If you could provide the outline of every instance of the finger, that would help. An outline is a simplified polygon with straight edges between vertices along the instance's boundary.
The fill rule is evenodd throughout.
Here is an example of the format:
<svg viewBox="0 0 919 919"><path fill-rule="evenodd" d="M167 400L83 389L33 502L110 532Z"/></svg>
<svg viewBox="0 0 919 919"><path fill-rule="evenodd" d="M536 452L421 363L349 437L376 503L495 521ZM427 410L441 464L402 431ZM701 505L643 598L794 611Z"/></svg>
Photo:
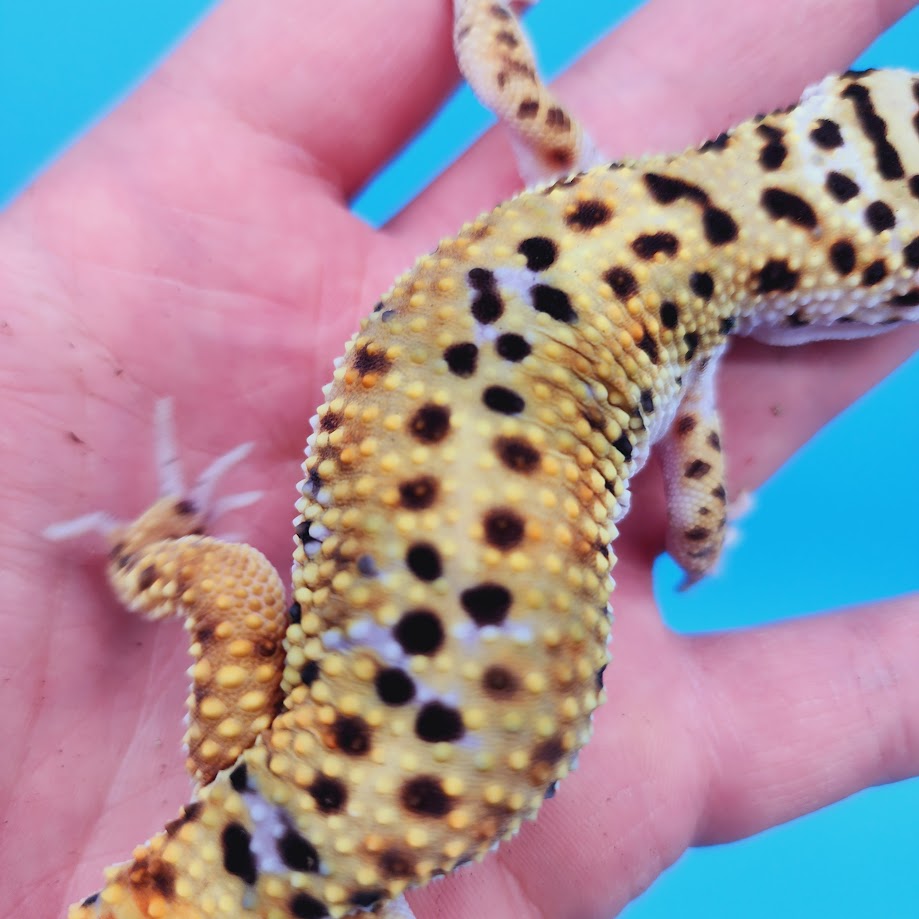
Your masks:
<svg viewBox="0 0 919 919"><path fill-rule="evenodd" d="M914 5L906 0L881 0L870 5L854 0L828 4L818 0L779 0L737 4L729 0L708 0L688 5L677 0L654 0L600 43L558 81L558 94L579 116L601 148L613 158L677 150L698 143L745 118L795 101L804 87L829 72L845 68L872 38ZM496 129L413 203L392 225L393 231L407 236L421 250L473 214L489 209L520 188L507 139Z"/></svg>
<svg viewBox="0 0 919 919"><path fill-rule="evenodd" d="M268 4L253 4L247 0L229 0L221 5L163 68L154 82L180 99L196 98L206 110L215 100L239 120L281 143L300 155L291 157L291 164L318 174L346 194L350 194L420 128L458 78L451 48L451 3L438 0L401 0L396 14L391 3L328 3L285 0Z"/></svg>
<svg viewBox="0 0 919 919"><path fill-rule="evenodd" d="M694 840L698 845L740 838L824 806L871 785L899 780L919 773L919 672L915 665L919 639L919 598L918 594L837 615L796 621L750 632L693 638L695 664L705 688L699 702L713 713L705 731L714 779Z"/></svg>

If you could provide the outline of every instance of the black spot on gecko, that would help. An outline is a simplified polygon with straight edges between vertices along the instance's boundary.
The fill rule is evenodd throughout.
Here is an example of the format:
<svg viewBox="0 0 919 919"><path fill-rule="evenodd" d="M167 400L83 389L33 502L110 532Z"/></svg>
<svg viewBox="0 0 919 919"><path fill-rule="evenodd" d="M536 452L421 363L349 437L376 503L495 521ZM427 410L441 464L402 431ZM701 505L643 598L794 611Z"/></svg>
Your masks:
<svg viewBox="0 0 919 919"><path fill-rule="evenodd" d="M696 416L689 414L683 415L677 419L675 430L680 436L684 436L690 433L694 430L698 423Z"/></svg>
<svg viewBox="0 0 919 919"><path fill-rule="evenodd" d="M148 565L139 573L137 581L137 587L138 591L143 592L147 590L156 582L158 575L155 565Z"/></svg>
<svg viewBox="0 0 919 919"><path fill-rule="evenodd" d="M550 738L540 743L533 749L531 759L537 763L544 763L552 765L560 761L564 754L564 748L561 742L558 738Z"/></svg>
<svg viewBox="0 0 919 919"><path fill-rule="evenodd" d="M498 337L495 344L496 352L504 359L513 362L518 362L522 360L531 353L531 347L528 343L521 335L513 333L505 333Z"/></svg>
<svg viewBox="0 0 919 919"><path fill-rule="evenodd" d="M656 202L662 204L670 204L683 198L699 203L707 203L709 197L704 190L683 180L655 173L646 173L643 177L647 189Z"/></svg>
<svg viewBox="0 0 919 919"><path fill-rule="evenodd" d="M757 127L757 133L767 141L760 150L759 157L760 164L766 171L774 171L780 168L786 159L788 151L784 143L784 133L781 129L761 122Z"/></svg>
<svg viewBox="0 0 919 919"><path fill-rule="evenodd" d="M330 411L326 411L320 419L319 430L323 432L330 432L336 430L341 424L343 420L343 416L339 413Z"/></svg>
<svg viewBox="0 0 919 919"><path fill-rule="evenodd" d="M919 268L919 237L916 237L904 247L903 253L905 264L911 268Z"/></svg>
<svg viewBox="0 0 919 919"><path fill-rule="evenodd" d="M706 272L693 272L690 277L690 288L697 296L705 300L709 300L712 296L714 292L714 280L710 274Z"/></svg>
<svg viewBox="0 0 919 919"><path fill-rule="evenodd" d="M525 474L530 474L540 465L541 456L538 450L522 437L497 437L494 443L496 452L503 465L513 471Z"/></svg>
<svg viewBox="0 0 919 919"><path fill-rule="evenodd" d="M657 343L647 329L643 329L644 333L642 337L637 343L638 347L647 354L652 363L657 363L659 359L659 351Z"/></svg>
<svg viewBox="0 0 919 919"><path fill-rule="evenodd" d="M400 500L402 507L412 510L423 510L432 506L438 497L439 489L439 483L433 476L422 476L402 482L399 486Z"/></svg>
<svg viewBox="0 0 919 919"><path fill-rule="evenodd" d="M898 179L904 177L904 171L899 155L887 138L887 127L885 122L875 111L870 92L863 84L851 83L840 94L842 98L851 100L855 109L859 125L874 148L878 170L885 179Z"/></svg>
<svg viewBox="0 0 919 919"><path fill-rule="evenodd" d="M717 136L706 141L698 148L700 152L719 151L725 149L729 142L730 136L727 132L722 132Z"/></svg>
<svg viewBox="0 0 919 919"><path fill-rule="evenodd" d="M776 220L785 219L794 224L805 229L814 230L817 225L817 217L812 207L801 197L791 192L775 187L771 187L764 190L761 199L762 205L772 218Z"/></svg>
<svg viewBox="0 0 919 919"><path fill-rule="evenodd" d="M349 756L360 756L365 754L371 749L371 728L364 719L358 716L347 716L339 715L332 726L331 731L336 747Z"/></svg>
<svg viewBox="0 0 919 919"><path fill-rule="evenodd" d="M908 187L911 195L915 198L919 199L919 175L912 175L908 181Z"/></svg>
<svg viewBox="0 0 919 919"><path fill-rule="evenodd" d="M310 528L314 521L301 520L295 527L295 533L302 544L312 541L320 541L310 533Z"/></svg>
<svg viewBox="0 0 919 919"><path fill-rule="evenodd" d="M319 868L319 857L316 848L306 839L290 826L277 841L277 851L285 865L292 870L304 872L316 872Z"/></svg>
<svg viewBox="0 0 919 919"><path fill-rule="evenodd" d="M627 463L631 460L633 452L633 445L627 433L625 431L611 444L623 457Z"/></svg>
<svg viewBox="0 0 919 919"><path fill-rule="evenodd" d="M503 551L507 551L519 545L523 541L525 527L523 519L514 511L507 508L495 508L486 513L483 520L485 538L488 544Z"/></svg>
<svg viewBox="0 0 919 919"><path fill-rule="evenodd" d="M571 126L571 119L561 107L553 106L546 113L545 120L547 126L555 130L568 131Z"/></svg>
<svg viewBox="0 0 919 919"><path fill-rule="evenodd" d="M384 351L377 346L372 344L361 346L354 354L352 366L362 377L372 373L379 375L385 375L391 367L391 362L387 357Z"/></svg>
<svg viewBox="0 0 919 919"><path fill-rule="evenodd" d="M618 266L607 271L603 276L603 280L610 286L617 297L624 300L636 295L638 291L638 283L633 273L624 267Z"/></svg>
<svg viewBox="0 0 919 919"><path fill-rule="evenodd" d="M473 342L464 342L451 345L444 350L444 357L449 369L454 375L464 378L468 378L474 374L477 368L479 348Z"/></svg>
<svg viewBox="0 0 919 919"><path fill-rule="evenodd" d="M722 448L720 437L717 431L710 431L706 439L710 447L717 452L721 452Z"/></svg>
<svg viewBox="0 0 919 919"><path fill-rule="evenodd" d="M674 256L679 251L679 242L676 236L667 232L658 232L651 234L642 234L634 239L631 246L636 255L643 260L651 260L658 254L662 254L668 257Z"/></svg>
<svg viewBox="0 0 919 919"><path fill-rule="evenodd" d="M707 539L711 536L711 531L704 527L698 526L687 530L683 533L686 539L697 542Z"/></svg>
<svg viewBox="0 0 919 919"><path fill-rule="evenodd" d="M684 470L684 477L688 479L698 479L703 477L711 471L712 465L700 459L696 459L687 464Z"/></svg>
<svg viewBox="0 0 919 919"><path fill-rule="evenodd" d="M440 577L443 571L442 562L438 551L431 543L416 543L409 548L406 555L406 563L410 571L420 580L428 582L433 581Z"/></svg>
<svg viewBox="0 0 919 919"><path fill-rule="evenodd" d="M94 905L98 901L101 894L101 890L88 896L81 901L80 906L85 908Z"/></svg>
<svg viewBox="0 0 919 919"><path fill-rule="evenodd" d="M460 601L463 608L477 626L498 625L502 624L506 618L510 609L512 598L510 591L505 587L499 584L491 582L485 582L465 590L460 595Z"/></svg>
<svg viewBox="0 0 919 919"><path fill-rule="evenodd" d="M509 669L499 665L492 665L486 669L482 677L482 684L485 691L491 696L504 699L514 695L519 690L519 680Z"/></svg>
<svg viewBox="0 0 919 919"><path fill-rule="evenodd" d="M221 836L221 843L223 851L223 865L227 872L242 879L245 884L252 885L256 882L257 874L255 859L250 847L252 837L242 824L234 822L227 825L224 829Z"/></svg>
<svg viewBox="0 0 919 919"><path fill-rule="evenodd" d="M400 799L403 806L412 813L423 816L444 817L453 809L453 803L444 790L439 779L429 776L418 776L407 781L400 790Z"/></svg>
<svg viewBox="0 0 919 919"><path fill-rule="evenodd" d="M535 99L528 99L522 101L519 105L517 111L517 117L521 120L534 118L538 112L539 108L539 102Z"/></svg>
<svg viewBox="0 0 919 919"><path fill-rule="evenodd" d="M442 645L444 638L444 630L439 618L433 611L422 609L416 609L404 614L394 628L394 636L406 654L415 654L430 655L436 653Z"/></svg>
<svg viewBox="0 0 919 919"><path fill-rule="evenodd" d="M713 207L706 207L703 212L703 226L707 240L713 245L723 245L737 239L739 231L736 221L724 210Z"/></svg>
<svg viewBox="0 0 919 919"><path fill-rule="evenodd" d="M896 307L909 307L919 305L919 291L915 289L894 297L889 301L889 305Z"/></svg>
<svg viewBox="0 0 919 919"><path fill-rule="evenodd" d="M195 514L198 512L195 502L187 498L183 498L176 502L175 507L176 514L182 516L187 516Z"/></svg>
<svg viewBox="0 0 919 919"><path fill-rule="evenodd" d="M519 44L519 40L512 32L505 30L501 30L495 35L495 39L498 43L502 44L511 49L516 48Z"/></svg>
<svg viewBox="0 0 919 919"><path fill-rule="evenodd" d="M722 335L728 335L732 331L736 324L736 319L732 316L728 316L721 319L719 325L719 333Z"/></svg>
<svg viewBox="0 0 919 919"><path fill-rule="evenodd" d="M713 497L722 502L722 503L726 503L727 498L726 493L724 486L719 484L713 488L711 493Z"/></svg>
<svg viewBox="0 0 919 919"><path fill-rule="evenodd" d="M863 272L861 282L862 286L873 286L884 280L887 275L887 270L886 265L883 259L878 259L867 266Z"/></svg>
<svg viewBox="0 0 919 919"><path fill-rule="evenodd" d="M356 567L359 573L366 577L377 577L379 573L376 563L371 555L365 554L358 557L356 561Z"/></svg>
<svg viewBox="0 0 919 919"><path fill-rule="evenodd" d="M301 679L304 685L309 686L319 677L320 671L320 664L316 661L310 661L305 664L300 673Z"/></svg>
<svg viewBox="0 0 919 919"><path fill-rule="evenodd" d="M832 171L827 175L826 184L826 189L835 200L841 203L845 203L858 195L860 190L858 185L849 177L839 172Z"/></svg>
<svg viewBox="0 0 919 919"><path fill-rule="evenodd" d="M848 275L854 269L856 262L856 255L854 247L848 240L838 240L832 244L829 251L830 259L834 269L837 273L843 276Z"/></svg>
<svg viewBox="0 0 919 919"><path fill-rule="evenodd" d="M669 329L675 329L678 323L679 318L677 305L670 301L663 301L660 307L660 316L662 324Z"/></svg>
<svg viewBox="0 0 919 919"><path fill-rule="evenodd" d="M296 919L325 919L329 914L326 907L322 902L308 894L303 892L299 892L292 897L289 904L292 916Z"/></svg>
<svg viewBox="0 0 919 919"><path fill-rule="evenodd" d="M474 268L469 271L467 276L470 286L477 292L472 302L471 308L474 318L482 324L489 324L495 322L504 313L504 305L499 293L495 276L491 271L481 268Z"/></svg>
<svg viewBox="0 0 919 919"><path fill-rule="evenodd" d="M687 348L685 359L686 361L690 361L694 358L699 342L699 335L695 332L688 332L684 334L684 342Z"/></svg>
<svg viewBox="0 0 919 919"><path fill-rule="evenodd" d="M414 683L410 677L400 668L391 667L381 670L377 675L375 681L375 688L380 699L387 705L394 706L404 705L414 698L416 691Z"/></svg>
<svg viewBox="0 0 919 919"><path fill-rule="evenodd" d="M385 891L378 889L372 889L357 892L351 895L349 899L350 904L363 909L369 909L383 899L386 895Z"/></svg>
<svg viewBox="0 0 919 919"><path fill-rule="evenodd" d="M485 389L482 398L483 403L491 410L502 414L511 415L518 414L525 409L525 401L521 396L512 390L506 387L495 385Z"/></svg>
<svg viewBox="0 0 919 919"><path fill-rule="evenodd" d="M608 665L606 663L597 670L595 677L596 679L596 687L598 692L604 690L604 675Z"/></svg>
<svg viewBox="0 0 919 919"><path fill-rule="evenodd" d="M248 779L247 764L244 762L234 768L229 777L230 783L232 787L236 792L241 793L248 789Z"/></svg>
<svg viewBox="0 0 919 919"><path fill-rule="evenodd" d="M866 209L865 213L866 221L871 229L876 233L891 229L896 225L896 219L893 210L884 201L873 201Z"/></svg>
<svg viewBox="0 0 919 919"><path fill-rule="evenodd" d="M527 259L527 268L532 271L543 271L550 267L556 260L558 252L556 244L550 239L546 237L532 237L521 241L517 251Z"/></svg>
<svg viewBox="0 0 919 919"><path fill-rule="evenodd" d="M834 121L829 119L821 119L816 122L810 133L811 140L819 147L826 150L840 147L843 143L843 139L840 131L839 125Z"/></svg>
<svg viewBox="0 0 919 919"><path fill-rule="evenodd" d="M450 428L450 410L446 407L431 403L427 403L414 413L408 423L409 433L417 440L424 443L439 443L448 435Z"/></svg>
<svg viewBox="0 0 919 919"><path fill-rule="evenodd" d="M177 818L165 824L164 830L167 836L173 836L184 825L197 819L201 811L203 806L201 802L194 802L183 806L181 815Z"/></svg>
<svg viewBox="0 0 919 919"><path fill-rule="evenodd" d="M772 259L767 261L759 273L757 280L757 292L763 294L779 292L790 292L796 288L799 277L799 272L791 270L787 261L783 259Z"/></svg>
<svg viewBox="0 0 919 919"><path fill-rule="evenodd" d="M556 320L568 323L574 323L577 319L577 313L572 307L568 295L560 289L546 285L539 284L533 286L530 290L534 309L545 314Z"/></svg>
<svg viewBox="0 0 919 919"><path fill-rule="evenodd" d="M406 878L413 876L416 870L414 857L408 853L397 849L389 849L382 853L378 862L380 869L385 876Z"/></svg>
<svg viewBox="0 0 919 919"><path fill-rule="evenodd" d="M415 732L419 738L430 743L457 741L466 733L460 713L455 709L436 701L425 704L419 712L415 724Z"/></svg>
<svg viewBox="0 0 919 919"><path fill-rule="evenodd" d="M566 218L567 225L576 231L586 231L606 223L612 218L612 210L603 202L598 200L582 201L577 206Z"/></svg>
<svg viewBox="0 0 919 919"><path fill-rule="evenodd" d="M319 775L306 789L313 798L319 810L326 814L341 812L347 802L347 791L343 783L337 779Z"/></svg>

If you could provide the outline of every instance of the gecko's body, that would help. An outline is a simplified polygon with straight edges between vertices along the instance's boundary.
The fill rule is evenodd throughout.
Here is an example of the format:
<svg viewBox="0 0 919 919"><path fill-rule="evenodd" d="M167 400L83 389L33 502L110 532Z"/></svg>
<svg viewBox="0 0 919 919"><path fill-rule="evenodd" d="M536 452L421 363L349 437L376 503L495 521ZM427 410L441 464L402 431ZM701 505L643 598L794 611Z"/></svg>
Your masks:
<svg viewBox="0 0 919 919"><path fill-rule="evenodd" d="M607 603L615 521L627 508L629 479L662 437L671 517L670 549L692 580L710 570L721 549L726 509L719 427L713 401L713 374L730 333L753 334L779 343L866 334L919 318L919 80L906 73L880 72L825 80L792 109L750 121L697 151L593 169L524 193L463 228L399 279L350 342L314 421L297 512L293 602L289 627L279 578L254 550L202 537L199 509L169 498L116 537L110 573L126 602L151 614L188 613L194 641L190 766L204 786L179 819L110 874L105 890L72 909L71 917L337 917L366 910L484 853L534 813L587 740L607 658ZM537 118L571 136L569 115L544 101L542 87L508 51L488 77L504 92L500 73L524 94L512 103L518 128ZM460 2L459 48L489 18L507 49L520 33L500 5ZM582 142L551 142L542 137L541 160L562 168L577 162Z"/></svg>

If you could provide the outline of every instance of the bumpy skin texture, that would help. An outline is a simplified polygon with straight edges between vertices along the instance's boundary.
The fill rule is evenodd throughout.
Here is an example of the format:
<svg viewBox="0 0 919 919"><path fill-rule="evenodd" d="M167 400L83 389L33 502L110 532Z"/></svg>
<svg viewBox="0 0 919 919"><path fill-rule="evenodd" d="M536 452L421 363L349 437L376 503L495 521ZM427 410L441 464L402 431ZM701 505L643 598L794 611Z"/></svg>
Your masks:
<svg viewBox="0 0 919 919"><path fill-rule="evenodd" d="M520 196L463 229L396 282L349 345L317 416L298 507L292 622L287 631L283 711L251 750L201 792L195 802L71 916L341 916L373 905L485 851L532 813L587 738L606 652L610 522L627 509L628 479L676 419L668 446L674 551L692 578L705 572L717 557L725 518L719 435L710 394L714 368L730 332L757 333L779 342L867 332L916 318L919 297L911 285L919 262L914 172L918 167L915 78L900 72L828 80L794 110L751 122L697 152L598 169ZM128 566L137 593L174 576L164 548L151 544L143 566ZM177 573L203 562L213 545L206 536L176 539Z"/></svg>
<svg viewBox="0 0 919 919"><path fill-rule="evenodd" d="M188 754L187 768L197 783L208 784L220 770L229 767L271 723L282 702L280 688L284 654L283 640L288 622L283 585L276 571L262 554L250 546L219 541L202 534L207 521L192 501L173 495L160 500L132 524L112 532L108 573L113 589L129 609L153 620L179 615L191 637L190 652L195 661L189 672L193 683L188 697L189 727L184 739Z"/></svg>

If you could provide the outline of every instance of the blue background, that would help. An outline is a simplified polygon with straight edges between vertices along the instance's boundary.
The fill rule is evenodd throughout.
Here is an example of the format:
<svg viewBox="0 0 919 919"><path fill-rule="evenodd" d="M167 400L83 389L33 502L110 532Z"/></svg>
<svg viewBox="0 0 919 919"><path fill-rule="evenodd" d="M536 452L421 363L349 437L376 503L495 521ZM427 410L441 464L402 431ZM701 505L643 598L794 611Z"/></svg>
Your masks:
<svg viewBox="0 0 919 919"><path fill-rule="evenodd" d="M758 493L757 509L743 521L743 540L731 553L725 572L681 596L672 591L679 575L668 558L658 562L658 592L668 622L681 631L733 628L919 589L916 528L919 517L919 489L900 485L915 481L919 448L919 418L912 407L919 389L919 357L914 359L822 432ZM870 790L820 812L736 844L691 851L623 914L629 919L678 916L919 917L919 778L898 785ZM0 1L0 204L6 202L73 138L131 88L164 51L211 5L203 0L159 0L155 3L127 3L122 0L45 0L41 3ZM428 129L356 199L355 207L371 222L384 222L434 176L491 121L463 89ZM548 73L555 73L592 40L639 4L590 0L544 0L526 17ZM919 11L914 11L858 59L861 66L897 65L919 70ZM877 433L877 474L866 494L854 498L843 458L865 428ZM787 558L809 558L808 566L785 566Z"/></svg>

